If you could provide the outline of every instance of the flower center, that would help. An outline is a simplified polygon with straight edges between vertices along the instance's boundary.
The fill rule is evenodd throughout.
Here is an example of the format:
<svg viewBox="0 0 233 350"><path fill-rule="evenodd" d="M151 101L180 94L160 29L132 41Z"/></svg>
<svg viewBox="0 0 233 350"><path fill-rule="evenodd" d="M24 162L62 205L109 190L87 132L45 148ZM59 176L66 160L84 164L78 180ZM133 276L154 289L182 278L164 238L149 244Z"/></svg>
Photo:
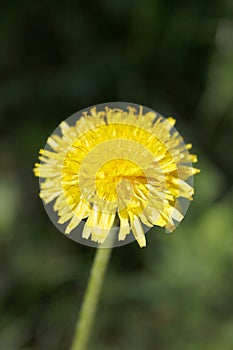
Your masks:
<svg viewBox="0 0 233 350"><path fill-rule="evenodd" d="M96 174L96 189L98 196L106 201L111 202L118 202L118 210L125 208L129 204L133 197L137 188L143 186L144 188L144 192L147 192L146 186L147 182L146 176L140 167L135 163L127 159L121 158L117 158L108 161L99 168Z"/></svg>

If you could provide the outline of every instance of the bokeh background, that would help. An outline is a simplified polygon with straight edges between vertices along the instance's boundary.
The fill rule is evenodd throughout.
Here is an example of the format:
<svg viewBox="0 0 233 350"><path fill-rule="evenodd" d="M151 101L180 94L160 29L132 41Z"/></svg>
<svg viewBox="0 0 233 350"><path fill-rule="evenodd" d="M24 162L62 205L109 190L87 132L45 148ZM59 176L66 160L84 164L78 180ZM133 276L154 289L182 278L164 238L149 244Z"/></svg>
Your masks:
<svg viewBox="0 0 233 350"><path fill-rule="evenodd" d="M32 170L40 148L44 147L47 138L61 121L81 109L91 105L111 101L127 101L151 107L165 116L172 115L177 118L177 127L186 141L193 143L195 153L199 155L199 167L203 170L195 179L196 195L183 222L172 235L166 235L159 227L147 234L148 248L140 249L135 243L115 249L105 282L89 348L91 350L184 350L233 350L233 283L232 180L233 72L233 4L232 0L182 1L145 0L89 1L22 1L2 2L0 16L0 273L0 350L68 350L85 288L95 249L79 245L65 237L51 224L38 197L38 179L33 177Z"/></svg>

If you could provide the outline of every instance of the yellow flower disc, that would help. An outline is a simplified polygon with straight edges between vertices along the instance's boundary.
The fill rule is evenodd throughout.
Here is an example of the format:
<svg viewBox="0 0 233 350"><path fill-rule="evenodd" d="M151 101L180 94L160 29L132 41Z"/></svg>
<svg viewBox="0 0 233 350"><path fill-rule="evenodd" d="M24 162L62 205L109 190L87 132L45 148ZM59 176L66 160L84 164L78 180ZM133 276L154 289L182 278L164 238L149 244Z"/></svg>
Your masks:
<svg viewBox="0 0 233 350"><path fill-rule="evenodd" d="M175 122L174 118L165 118L148 108L132 104L120 103L110 103L88 108L75 114L62 123L49 138L45 149L40 151L40 163L36 163L34 169L35 175L40 177L40 196L52 221L60 230L71 238L83 244L103 247L126 244L136 239L141 248L146 245L145 232L155 225L165 227L167 232L171 232L183 218L194 192L192 185L192 176L200 171L192 167L192 163L197 161L197 156L189 154L190 144L185 145L181 137L174 127Z"/></svg>

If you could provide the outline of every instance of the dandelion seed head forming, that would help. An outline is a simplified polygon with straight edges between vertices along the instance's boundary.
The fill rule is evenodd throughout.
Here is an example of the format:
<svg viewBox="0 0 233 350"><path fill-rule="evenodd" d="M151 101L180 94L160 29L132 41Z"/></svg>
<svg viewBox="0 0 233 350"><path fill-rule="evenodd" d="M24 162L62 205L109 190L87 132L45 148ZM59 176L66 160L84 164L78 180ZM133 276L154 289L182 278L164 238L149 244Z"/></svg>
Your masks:
<svg viewBox="0 0 233 350"><path fill-rule="evenodd" d="M173 231L183 218L194 193L191 177L200 171L192 167L192 163L197 161L197 156L189 154L190 144L185 145L183 140L174 127L175 121L172 117L165 118L148 108L132 104L122 103L111 103L94 106L79 112L64 121L60 125L48 139L45 149L40 150L40 163L35 163L34 174L40 178L40 196L52 221L60 230L71 238L83 244L95 246L108 246L109 236L114 235L114 246L126 244L136 239L141 248L146 245L145 232L155 225L165 227L168 233Z"/></svg>

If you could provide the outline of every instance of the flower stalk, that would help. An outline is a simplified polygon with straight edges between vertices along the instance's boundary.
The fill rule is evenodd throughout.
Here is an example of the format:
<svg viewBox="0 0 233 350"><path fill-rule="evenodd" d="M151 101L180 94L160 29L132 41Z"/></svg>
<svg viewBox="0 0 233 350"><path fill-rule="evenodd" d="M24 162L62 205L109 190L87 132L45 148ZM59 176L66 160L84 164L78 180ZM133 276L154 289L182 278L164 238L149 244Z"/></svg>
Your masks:
<svg viewBox="0 0 233 350"><path fill-rule="evenodd" d="M91 331L94 320L99 299L100 293L109 259L111 254L112 248L98 248L93 262L87 287L84 297L79 317L75 329L74 336L70 350L86 350L89 339L90 339Z"/></svg>

